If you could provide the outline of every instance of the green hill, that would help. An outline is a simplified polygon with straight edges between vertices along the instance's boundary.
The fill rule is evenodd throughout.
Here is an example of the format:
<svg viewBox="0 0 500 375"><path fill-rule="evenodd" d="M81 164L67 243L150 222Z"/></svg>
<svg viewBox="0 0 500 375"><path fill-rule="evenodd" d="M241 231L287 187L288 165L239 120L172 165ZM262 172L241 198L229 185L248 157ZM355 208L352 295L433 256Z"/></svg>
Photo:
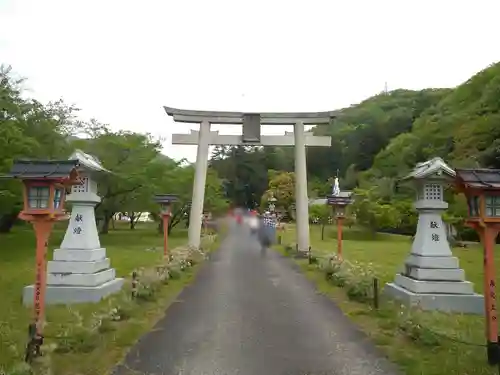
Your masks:
<svg viewBox="0 0 500 375"><path fill-rule="evenodd" d="M386 147L377 154L371 167L371 174L391 176L396 175L398 169L403 170L407 169L419 161L425 160L435 156L441 156L449 163L455 166L500 168L500 62L480 72L463 84L452 90L435 105L428 108L414 121L411 129L393 138Z"/></svg>

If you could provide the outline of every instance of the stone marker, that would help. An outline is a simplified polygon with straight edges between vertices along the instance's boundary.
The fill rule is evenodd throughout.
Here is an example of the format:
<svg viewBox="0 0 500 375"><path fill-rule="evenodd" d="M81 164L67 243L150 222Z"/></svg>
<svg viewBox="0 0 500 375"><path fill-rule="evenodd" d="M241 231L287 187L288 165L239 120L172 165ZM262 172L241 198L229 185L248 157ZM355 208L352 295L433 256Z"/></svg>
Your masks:
<svg viewBox="0 0 500 375"><path fill-rule="evenodd" d="M441 214L448 208L448 204L444 201L444 187L453 181L456 173L440 158L434 158L426 162L417 164L414 170L402 180L412 181L417 190L417 198L415 205L419 215L417 229L410 254L405 262L403 271L396 275L394 282L386 284L383 294L400 300L406 304L417 305L424 310L435 310L479 314L484 314L484 303L482 295L474 293L472 283L465 280L464 270L459 268L458 259L452 255Z"/></svg>
<svg viewBox="0 0 500 375"><path fill-rule="evenodd" d="M67 197L66 201L72 204L72 211L68 227L60 248L54 251L53 260L48 262L47 274L46 304L66 304L90 302L97 302L108 295L120 290L124 282L123 278L116 278L115 271L110 265L110 259L106 257L106 249L101 247L98 234L95 216L95 206L101 200L97 193L96 173L111 173L103 167L97 159L77 149L69 158L78 160L80 164L79 172L82 179L82 184L73 186L71 193ZM32 304L33 298L33 286L29 286L24 289L23 300L25 305Z"/></svg>

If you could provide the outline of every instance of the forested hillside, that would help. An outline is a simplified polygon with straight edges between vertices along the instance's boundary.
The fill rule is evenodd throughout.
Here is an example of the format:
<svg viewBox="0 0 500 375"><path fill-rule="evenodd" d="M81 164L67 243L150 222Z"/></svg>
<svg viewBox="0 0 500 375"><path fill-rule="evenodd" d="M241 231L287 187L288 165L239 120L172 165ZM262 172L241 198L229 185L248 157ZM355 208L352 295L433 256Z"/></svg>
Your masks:
<svg viewBox="0 0 500 375"><path fill-rule="evenodd" d="M379 94L351 107L340 110L338 118L329 125L313 128L316 135L330 135L332 139L332 148L308 148L309 191L311 196L327 194L329 188L328 179L335 175L338 168L341 178L341 187L345 189L357 188L358 198L356 209L358 218L379 229L386 226L400 226L402 231L411 232L414 223L411 217L411 192L406 189L395 190L397 178L407 173L416 163L439 155L453 167L466 166L500 168L500 62L487 68L454 89L433 88L420 91L400 90ZM240 204L260 203L260 198L268 185L268 170L293 171L293 150L289 148L264 148L218 148L211 164L226 181L226 191L232 200ZM451 221L459 222L464 213L464 205L460 198L450 195L451 208L448 213ZM375 212L378 219L378 225L369 216Z"/></svg>

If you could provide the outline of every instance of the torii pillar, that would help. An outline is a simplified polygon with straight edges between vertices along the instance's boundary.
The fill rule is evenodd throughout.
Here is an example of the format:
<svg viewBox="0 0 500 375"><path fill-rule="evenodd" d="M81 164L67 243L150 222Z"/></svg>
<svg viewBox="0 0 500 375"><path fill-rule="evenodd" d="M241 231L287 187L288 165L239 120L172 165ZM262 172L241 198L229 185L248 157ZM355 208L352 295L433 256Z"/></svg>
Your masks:
<svg viewBox="0 0 500 375"><path fill-rule="evenodd" d="M184 110L164 107L167 114L173 117L174 121L179 122L200 124L200 131L191 130L190 134L172 134L172 144L189 145L198 145L197 152L188 237L189 246L193 248L199 248L200 242L202 218L206 178L208 163L208 153L210 145L289 146L295 146L295 172L296 182L295 187L296 205L297 243L299 252L307 252L309 248L309 226L307 180L306 146L314 146L331 147L331 136L315 136L309 132L305 132L305 125L313 125L328 124L336 117L334 112L292 113L256 113L248 114L237 112L203 111ZM243 124L243 135L219 135L218 131L210 131L211 124ZM274 135L260 136L261 125L294 125L294 133L286 132L284 136Z"/></svg>

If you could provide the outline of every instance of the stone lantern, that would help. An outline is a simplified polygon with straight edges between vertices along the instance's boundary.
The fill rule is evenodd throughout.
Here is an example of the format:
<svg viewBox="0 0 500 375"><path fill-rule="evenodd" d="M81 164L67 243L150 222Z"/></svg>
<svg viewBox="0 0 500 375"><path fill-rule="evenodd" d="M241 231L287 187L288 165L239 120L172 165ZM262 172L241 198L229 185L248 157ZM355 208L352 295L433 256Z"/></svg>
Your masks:
<svg viewBox="0 0 500 375"><path fill-rule="evenodd" d="M176 195L166 194L161 195L155 195L154 199L160 206L160 214L162 218L163 222L164 242L164 258L168 260L168 232L169 220L172 215L171 210L171 205L179 199Z"/></svg>
<svg viewBox="0 0 500 375"><path fill-rule="evenodd" d="M96 177L101 173L111 173L103 167L97 159L77 149L71 156L70 159L78 160L79 164L78 170L81 178L81 184L73 186L71 191L66 200L72 204L72 210L69 224L60 248L54 251L53 260L48 262L47 293L47 303L57 304L62 303L66 304L90 302L97 302L108 295L120 291L124 280L116 277L115 269L110 268L110 259L106 257L106 249L101 247L95 217L95 206L102 200L98 195ZM28 291L24 291L26 297Z"/></svg>
<svg viewBox="0 0 500 375"><path fill-rule="evenodd" d="M445 228L442 218L442 213L448 208L448 204L444 201L444 188L455 180L455 172L442 159L437 157L422 163L418 163L412 172L401 180L411 183L417 191L415 207L418 212L418 220L417 229L410 253L404 264L404 269L395 277L395 281L386 285L384 292L388 296L398 299L407 304L418 305L421 309L480 314L484 313L483 296L474 293L472 283L465 280L464 270L459 268L458 259L452 255Z"/></svg>

